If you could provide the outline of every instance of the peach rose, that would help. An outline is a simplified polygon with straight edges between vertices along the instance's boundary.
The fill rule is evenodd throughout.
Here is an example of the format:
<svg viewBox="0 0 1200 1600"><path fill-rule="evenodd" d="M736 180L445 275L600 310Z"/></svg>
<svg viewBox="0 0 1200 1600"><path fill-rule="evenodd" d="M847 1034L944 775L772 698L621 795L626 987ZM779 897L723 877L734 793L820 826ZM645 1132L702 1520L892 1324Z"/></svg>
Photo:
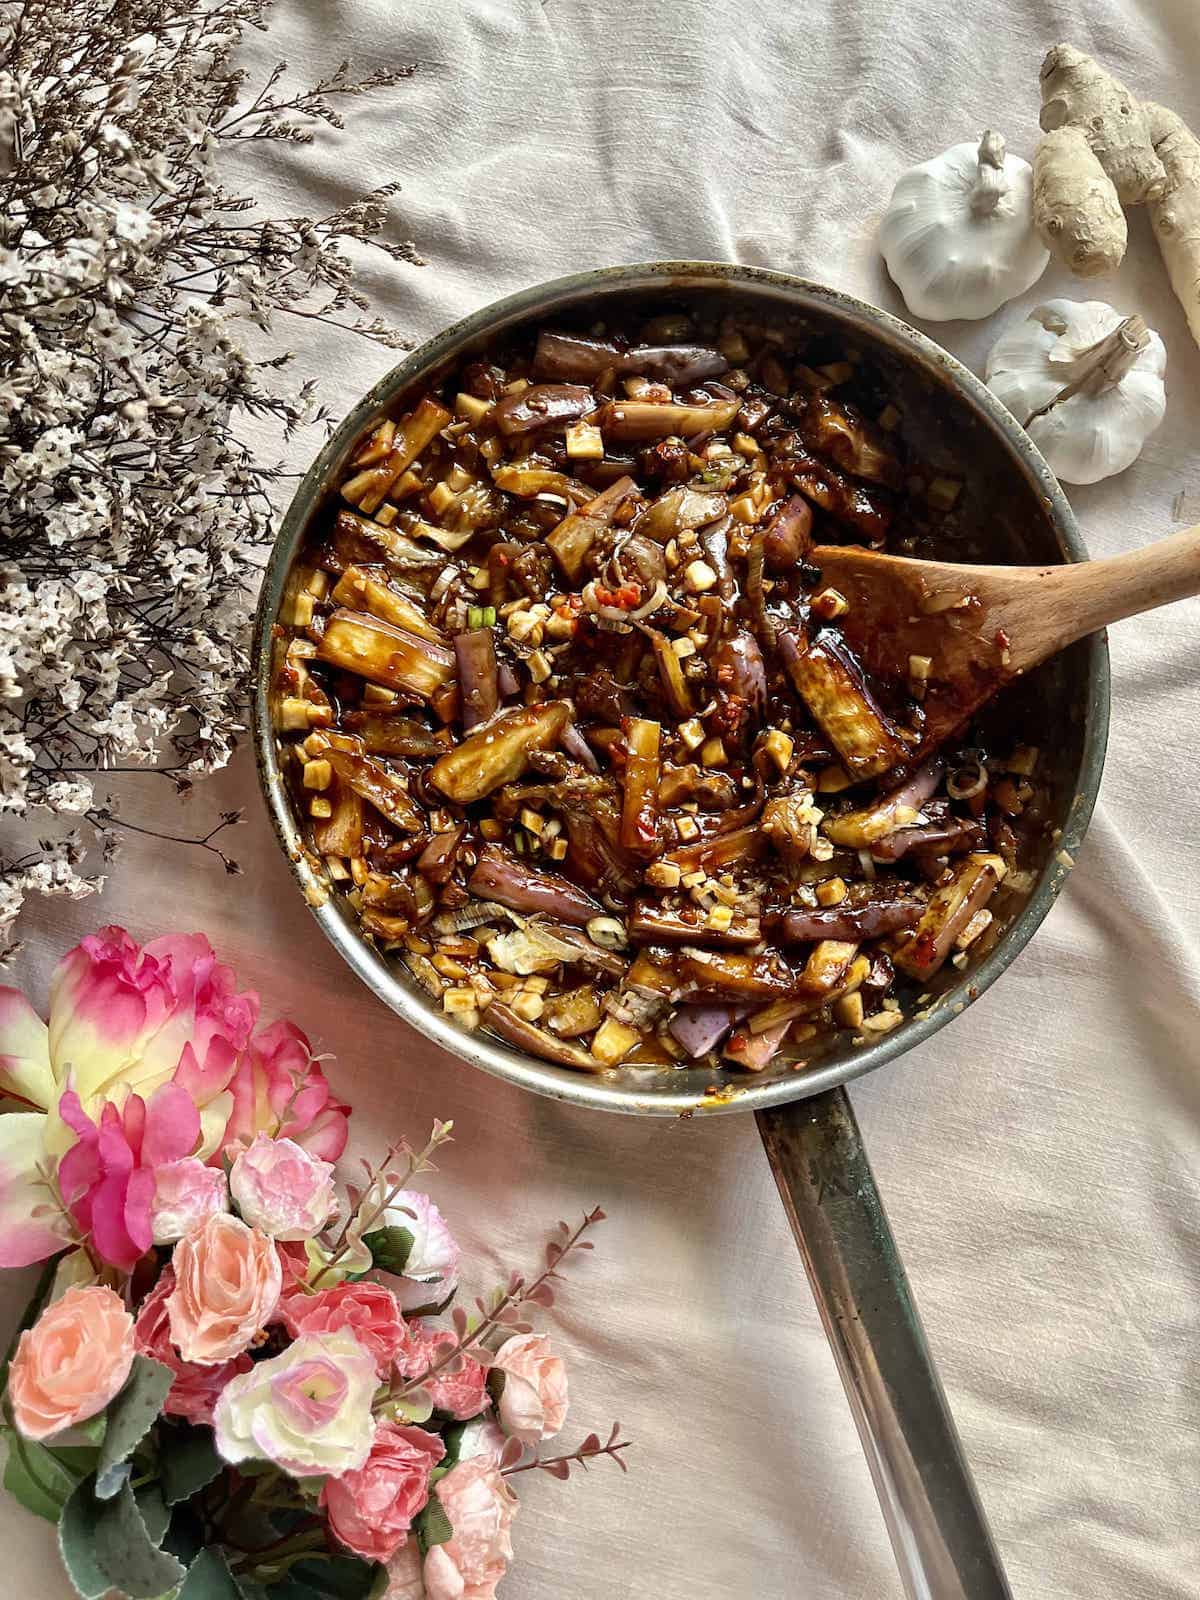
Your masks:
<svg viewBox="0 0 1200 1600"><path fill-rule="evenodd" d="M166 1302L171 1337L184 1360L210 1366L225 1362L245 1351L275 1310L282 1288L282 1270L273 1239L227 1213L214 1213L178 1243L174 1255L175 1286Z"/></svg>
<svg viewBox="0 0 1200 1600"><path fill-rule="evenodd" d="M446 1452L442 1439L418 1427L383 1423L378 1427L370 1454L362 1467L325 1480L320 1502L327 1514L331 1530L342 1544L367 1561L386 1563L406 1539L413 1520L428 1502L430 1474Z"/></svg>
<svg viewBox="0 0 1200 1600"><path fill-rule="evenodd" d="M434 1492L453 1527L451 1540L431 1547L425 1559L423 1577L427 1600L494 1600L496 1584L504 1577L512 1552L510 1528L519 1505L494 1460L484 1455L457 1463L437 1485Z"/></svg>
<svg viewBox="0 0 1200 1600"><path fill-rule="evenodd" d="M492 1369L505 1374L498 1410L501 1424L507 1433L528 1443L552 1437L561 1430L567 1414L568 1394L566 1371L563 1361L552 1354L548 1338L542 1334L529 1333L509 1338L496 1353Z"/></svg>
<svg viewBox="0 0 1200 1600"><path fill-rule="evenodd" d="M16 1428L28 1439L43 1440L101 1413L127 1381L135 1354L134 1321L117 1294L107 1287L74 1287L45 1309L33 1327L22 1334L9 1370L8 1389Z"/></svg>

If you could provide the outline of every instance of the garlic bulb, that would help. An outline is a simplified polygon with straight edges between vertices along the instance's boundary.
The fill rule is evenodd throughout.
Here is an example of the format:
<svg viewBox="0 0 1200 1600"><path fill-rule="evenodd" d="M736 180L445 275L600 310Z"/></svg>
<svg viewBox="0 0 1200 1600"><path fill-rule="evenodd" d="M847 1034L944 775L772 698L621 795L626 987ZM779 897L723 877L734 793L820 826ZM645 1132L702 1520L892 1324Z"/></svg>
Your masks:
<svg viewBox="0 0 1200 1600"><path fill-rule="evenodd" d="M1125 469L1136 459L1145 441L1162 420L1165 410L1165 347L1140 316L1125 316L1103 302L1048 301L1001 336L989 354L986 372L988 386L1022 424L1058 477L1074 484L1094 483Z"/></svg>
<svg viewBox="0 0 1200 1600"><path fill-rule="evenodd" d="M913 314L931 320L983 318L1032 285L1044 271L1050 256L1032 227L1032 167L1021 158L1005 154L1004 138L989 130L978 145L963 142L900 176L881 225L881 246L888 270Z"/></svg>

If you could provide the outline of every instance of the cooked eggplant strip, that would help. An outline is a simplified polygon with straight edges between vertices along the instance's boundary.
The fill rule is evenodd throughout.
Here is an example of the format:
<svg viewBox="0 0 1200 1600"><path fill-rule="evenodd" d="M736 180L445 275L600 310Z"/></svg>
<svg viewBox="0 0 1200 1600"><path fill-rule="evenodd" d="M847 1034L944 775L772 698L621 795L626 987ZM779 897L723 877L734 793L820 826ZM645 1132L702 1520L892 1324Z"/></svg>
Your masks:
<svg viewBox="0 0 1200 1600"><path fill-rule="evenodd" d="M737 1022L746 1014L745 1006L727 1005L685 1005L678 1008L668 1025L669 1031L690 1058L696 1059L709 1053L719 1045Z"/></svg>
<svg viewBox="0 0 1200 1600"><path fill-rule="evenodd" d="M738 1027L731 1035L723 1053L723 1059L747 1071L758 1072L764 1070L779 1052L790 1025L790 1020L784 1020L759 1033L753 1033L744 1027Z"/></svg>
<svg viewBox="0 0 1200 1600"><path fill-rule="evenodd" d="M986 843L987 833L983 825L975 820L950 816L944 821L897 829L871 846L872 857L879 863L894 863L909 854L924 855L951 855L982 849Z"/></svg>
<svg viewBox="0 0 1200 1600"><path fill-rule="evenodd" d="M949 530L929 513L933 464L921 458L870 352L839 352L783 308L764 320L701 301L683 311L605 322L597 336L513 327L499 344L442 373L401 419L378 418L360 439L292 573L278 630L272 703L307 846L362 935L401 960L447 1013L535 1055L584 1072L695 1062L760 1072L820 1035L842 1051L901 1024L900 1000L948 959L968 973L1002 925L988 900L1004 870L1037 865L1049 810L1035 752L1011 744L1001 719L959 730L963 751L916 765L914 751L936 748L938 664L908 625L839 583L812 537L884 546L893 521L918 554ZM881 426L844 399L852 384Z"/></svg>
<svg viewBox="0 0 1200 1600"><path fill-rule="evenodd" d="M318 647L319 659L387 688L401 690L426 699L453 677L453 655L450 650L370 615L339 609L330 618Z"/></svg>
<svg viewBox="0 0 1200 1600"><path fill-rule="evenodd" d="M454 649L458 678L462 726L468 731L493 716L499 707L500 699L497 661L493 634L491 628L480 628L454 637Z"/></svg>
<svg viewBox="0 0 1200 1600"><path fill-rule="evenodd" d="M899 488L902 475L901 463L885 442L885 436L875 425L829 398L824 392L812 396L803 419L805 437L814 449L829 457L847 473L892 489Z"/></svg>
<svg viewBox="0 0 1200 1600"><path fill-rule="evenodd" d="M740 952L684 948L677 958L681 973L693 993L731 997L736 1000L770 999L777 996L797 994L799 977L779 956L772 953L753 955Z"/></svg>
<svg viewBox="0 0 1200 1600"><path fill-rule="evenodd" d="M793 908L770 920L771 937L784 944L823 940L856 941L884 937L915 925L921 919L926 903L911 896L848 906L806 909Z"/></svg>
<svg viewBox="0 0 1200 1600"><path fill-rule="evenodd" d="M707 925L705 914L696 907L688 905L676 910L671 910L655 902L639 899L633 903L628 923L629 938L635 943L662 944L709 943L725 946L739 946L757 943L761 935L761 922L758 916L735 913L728 927L720 928Z"/></svg>
<svg viewBox="0 0 1200 1600"><path fill-rule="evenodd" d="M418 857L416 862L417 868L431 883L443 884L448 880L454 867L455 858L465 838L467 829L464 822L446 831L436 834Z"/></svg>
<svg viewBox="0 0 1200 1600"><path fill-rule="evenodd" d="M597 1073L604 1070L604 1064L589 1052L562 1039L521 1018L505 1003L493 1002L486 1012L488 1025L505 1040L517 1048L558 1065L589 1073Z"/></svg>
<svg viewBox="0 0 1200 1600"><path fill-rule="evenodd" d="M342 719L344 726L361 741L362 748L369 754L429 759L435 758L444 748L425 724L408 715L381 710L372 712L364 711L346 712Z"/></svg>
<svg viewBox="0 0 1200 1600"><path fill-rule="evenodd" d="M342 575L332 592L332 599L340 606L354 613L367 612L412 634L443 644L447 641L444 632L429 621L423 609L387 578L385 570L351 565Z"/></svg>
<svg viewBox="0 0 1200 1600"><path fill-rule="evenodd" d="M313 842L317 851L324 856L351 858L361 857L364 849L363 821L364 813L362 797L348 784L335 780L330 789L331 814L328 818L315 824L313 830Z"/></svg>
<svg viewBox="0 0 1200 1600"><path fill-rule="evenodd" d="M693 714L695 707L684 673L681 659L674 649L671 640L660 631L643 625L647 636L650 640L665 697L672 714L681 719L686 719Z"/></svg>
<svg viewBox="0 0 1200 1600"><path fill-rule="evenodd" d="M957 869L952 881L934 893L912 935L894 948L892 959L896 966L920 982L925 982L939 970L949 955L955 941L978 911L984 908L1008 870L1000 856L982 853L967 856Z"/></svg>
<svg viewBox="0 0 1200 1600"><path fill-rule="evenodd" d="M544 331L539 334L534 360L535 371L550 378L592 383L606 373L636 372L681 388L720 376L729 370L730 362L716 349L691 345L637 346L622 348L608 341Z"/></svg>
<svg viewBox="0 0 1200 1600"><path fill-rule="evenodd" d="M763 533L763 547L766 566L772 572L779 573L795 567L807 554L812 545L812 531L813 517L810 505L801 495L792 495L781 507Z"/></svg>
<svg viewBox="0 0 1200 1600"><path fill-rule="evenodd" d="M546 537L546 542L571 582L577 582L583 573L585 560L599 533L610 524L630 496L637 491L633 478L623 476L563 520Z"/></svg>
<svg viewBox="0 0 1200 1600"><path fill-rule="evenodd" d="M701 868L711 871L756 860L762 855L767 843L767 835L762 827L747 827L733 830L669 852L662 859L677 866L684 872L691 872Z"/></svg>
<svg viewBox="0 0 1200 1600"><path fill-rule="evenodd" d="M660 723L646 719L631 718L625 732L626 757L620 843L629 851L643 855L652 854L658 848L658 790L660 775Z"/></svg>
<svg viewBox="0 0 1200 1600"><path fill-rule="evenodd" d="M848 812L826 821L823 831L836 844L858 849L871 846L899 829L908 828L918 820L922 806L936 791L944 769L940 759L935 758L926 762L903 784L870 807Z"/></svg>
<svg viewBox="0 0 1200 1600"><path fill-rule="evenodd" d="M860 780L879 776L900 764L910 752L873 698L861 670L836 634L825 629L804 649L796 635L781 634L779 643L788 674L814 720L831 741L847 770Z"/></svg>
<svg viewBox="0 0 1200 1600"><path fill-rule="evenodd" d="M824 998L833 992L845 977L857 953L857 941L825 937L819 941L808 957L796 985L803 993L819 998Z"/></svg>
<svg viewBox="0 0 1200 1600"><path fill-rule="evenodd" d="M316 549L318 565L337 575L358 564L382 562L389 570L402 572L427 570L441 566L442 559L438 552L425 550L404 534L343 509L336 516L330 540Z"/></svg>
<svg viewBox="0 0 1200 1600"><path fill-rule="evenodd" d="M550 749L569 720L570 708L563 702L550 702L502 714L484 728L471 735L456 749L441 757L430 770L430 779L441 792L456 803L464 805L480 800L504 783L516 781L525 769L532 750Z"/></svg>
<svg viewBox="0 0 1200 1600"><path fill-rule="evenodd" d="M687 405L682 403L626 400L609 402L600 410L598 423L605 437L620 441L657 439L675 436L686 438L692 435L716 432L728 427L737 415L739 401L715 401L710 405Z"/></svg>
<svg viewBox="0 0 1200 1600"><path fill-rule="evenodd" d="M510 437L520 435L553 425L564 425L585 415L596 407L592 390L579 384L543 383L530 386L519 393L508 395L498 402L492 412L492 419L503 434Z"/></svg>
<svg viewBox="0 0 1200 1600"><path fill-rule="evenodd" d="M468 891L479 898L493 901L520 912L549 914L561 921L583 927L591 920L603 914L604 908L569 880L556 873L545 872L528 867L499 847L491 846L484 851L467 884Z"/></svg>
<svg viewBox="0 0 1200 1600"><path fill-rule="evenodd" d="M320 757L327 761L339 780L375 807L396 827L406 832L418 833L426 829L425 817L413 801L406 779L363 751L338 748L323 736L315 734L310 737L310 745L317 740Z"/></svg>

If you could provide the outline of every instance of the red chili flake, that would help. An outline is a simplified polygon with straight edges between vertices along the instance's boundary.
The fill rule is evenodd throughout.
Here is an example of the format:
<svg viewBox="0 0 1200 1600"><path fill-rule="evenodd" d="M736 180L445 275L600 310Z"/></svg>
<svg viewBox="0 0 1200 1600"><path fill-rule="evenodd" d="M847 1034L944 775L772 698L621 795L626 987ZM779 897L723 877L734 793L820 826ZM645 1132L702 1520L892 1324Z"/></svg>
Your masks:
<svg viewBox="0 0 1200 1600"><path fill-rule="evenodd" d="M1005 650L1009 648L1010 644L1010 638L1006 631L1001 627L996 630L994 642L1000 650Z"/></svg>

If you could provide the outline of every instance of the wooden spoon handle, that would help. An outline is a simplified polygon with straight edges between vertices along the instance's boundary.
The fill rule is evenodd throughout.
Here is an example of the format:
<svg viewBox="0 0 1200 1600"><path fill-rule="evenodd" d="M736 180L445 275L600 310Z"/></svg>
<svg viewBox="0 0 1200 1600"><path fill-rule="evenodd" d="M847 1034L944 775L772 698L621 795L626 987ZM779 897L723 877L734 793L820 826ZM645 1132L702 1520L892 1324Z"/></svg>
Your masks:
<svg viewBox="0 0 1200 1600"><path fill-rule="evenodd" d="M1080 638L1121 619L1200 593L1200 524L1144 547L1105 559L1042 569L1031 569L1011 593L1011 610L1005 620L1021 658L1012 664L1023 671Z"/></svg>

